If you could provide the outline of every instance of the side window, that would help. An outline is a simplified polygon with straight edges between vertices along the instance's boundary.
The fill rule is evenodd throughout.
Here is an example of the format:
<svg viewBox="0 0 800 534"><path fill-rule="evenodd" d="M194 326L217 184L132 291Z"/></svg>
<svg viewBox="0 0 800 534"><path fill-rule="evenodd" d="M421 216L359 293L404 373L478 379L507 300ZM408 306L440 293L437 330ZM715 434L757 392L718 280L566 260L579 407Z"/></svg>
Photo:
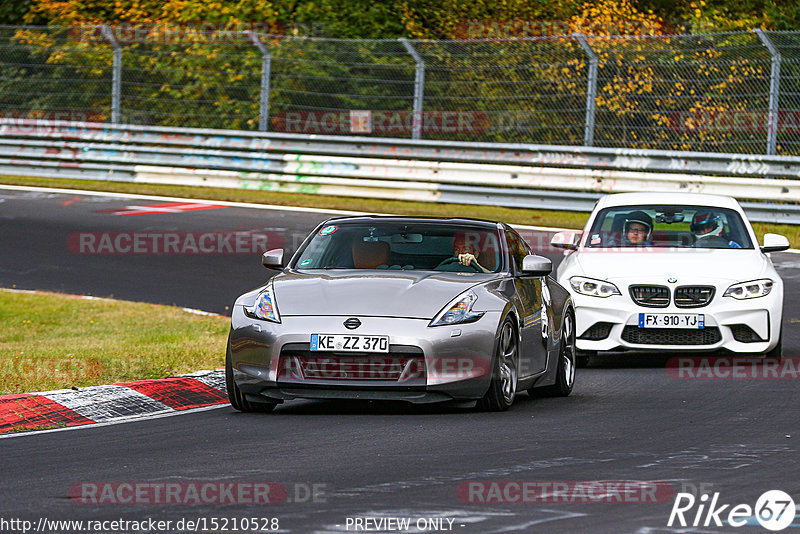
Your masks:
<svg viewBox="0 0 800 534"><path fill-rule="evenodd" d="M532 247L529 244L521 235L517 234L515 234L520 243L525 255L534 254Z"/></svg>
<svg viewBox="0 0 800 534"><path fill-rule="evenodd" d="M516 234L512 232L507 232L506 235L507 245L513 266L514 272L520 272L522 267L523 258L528 254L527 250L520 237Z"/></svg>

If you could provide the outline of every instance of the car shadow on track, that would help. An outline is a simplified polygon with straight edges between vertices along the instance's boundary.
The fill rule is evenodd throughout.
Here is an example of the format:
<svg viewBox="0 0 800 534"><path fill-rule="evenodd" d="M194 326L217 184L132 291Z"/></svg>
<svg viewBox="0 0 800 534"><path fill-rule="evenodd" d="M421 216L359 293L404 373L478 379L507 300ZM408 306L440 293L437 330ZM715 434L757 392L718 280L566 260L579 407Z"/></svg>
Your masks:
<svg viewBox="0 0 800 534"><path fill-rule="evenodd" d="M589 358L588 368L595 369L643 368L664 368L670 359L677 355L671 354L667 355L659 353L648 353L620 352L618 353L606 353L601 355L593 356ZM580 373L580 369L576 372Z"/></svg>
<svg viewBox="0 0 800 534"><path fill-rule="evenodd" d="M671 353L667 354L650 352L625 352L612 352L590 357L588 367L594 369L646 368L665 368L671 359L679 357L704 357L713 358L726 357L730 358L736 355L725 351L694 353Z"/></svg>
<svg viewBox="0 0 800 534"><path fill-rule="evenodd" d="M734 353L726 351L717 351L715 352L699 352L671 353L667 354L642 352L612 352L590 357L588 368L593 369L650 368L656 368L674 367L676 358L699 358L712 360L717 359L722 359L726 361L737 360L766 360L763 354ZM784 350L783 359L794 356L794 351ZM722 364L726 366L730 364Z"/></svg>
<svg viewBox="0 0 800 534"><path fill-rule="evenodd" d="M489 412L466 404L440 403L416 404L400 401L339 400L293 400L278 406L270 415L289 415L294 416L317 415L393 416L423 415L428 416L451 415L481 415L494 417L513 412L515 408L520 409L553 397L537 394L532 395L522 390L517 395L514 405L508 412ZM234 415L252 416L257 414L243 414L233 411Z"/></svg>
<svg viewBox="0 0 800 534"><path fill-rule="evenodd" d="M406 402L394 401L348 400L295 400L277 406L273 414L278 415L378 415L396 415L400 416L411 415L434 415L474 413L476 409L468 407L443 403L423 404L414 404Z"/></svg>

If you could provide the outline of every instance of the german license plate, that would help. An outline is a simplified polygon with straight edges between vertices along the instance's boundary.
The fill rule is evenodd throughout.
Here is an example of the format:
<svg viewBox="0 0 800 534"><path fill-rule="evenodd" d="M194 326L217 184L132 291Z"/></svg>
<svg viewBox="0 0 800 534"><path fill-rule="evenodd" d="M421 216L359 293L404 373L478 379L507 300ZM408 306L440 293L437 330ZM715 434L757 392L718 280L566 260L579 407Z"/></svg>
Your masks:
<svg viewBox="0 0 800 534"><path fill-rule="evenodd" d="M347 335L311 334L310 347L310 351L332 351L355 352L376 352L389 353L389 336Z"/></svg>
<svg viewBox="0 0 800 534"><path fill-rule="evenodd" d="M704 314L657 314L639 313L639 328L659 328L704 329Z"/></svg>

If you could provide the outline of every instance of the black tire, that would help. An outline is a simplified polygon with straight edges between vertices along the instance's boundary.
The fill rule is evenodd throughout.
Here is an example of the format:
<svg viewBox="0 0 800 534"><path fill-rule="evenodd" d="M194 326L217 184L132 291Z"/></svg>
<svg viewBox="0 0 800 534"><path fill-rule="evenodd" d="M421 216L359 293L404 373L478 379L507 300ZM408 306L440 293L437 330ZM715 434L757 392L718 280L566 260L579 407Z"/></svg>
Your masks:
<svg viewBox="0 0 800 534"><path fill-rule="evenodd" d="M588 351L580 350L576 349L576 356L575 363L577 368L585 368L589 366L591 358L597 355L597 351Z"/></svg>
<svg viewBox="0 0 800 534"><path fill-rule="evenodd" d="M486 411L507 411L513 403L516 396L518 373L518 357L519 345L512 321L506 318L502 324L492 365L492 378L487 392L478 404L479 408Z"/></svg>
<svg viewBox="0 0 800 534"><path fill-rule="evenodd" d="M577 358L575 344L576 337L575 332L575 323L573 314L570 312L565 316L561 334L555 384L540 389L541 393L546 396L558 396L565 397L570 395L574 387L576 362Z"/></svg>
<svg viewBox="0 0 800 534"><path fill-rule="evenodd" d="M229 335L226 354L226 387L229 400L232 407L237 410L243 412L269 412L273 410L277 404L268 402L262 403L255 403L247 400L236 384L233 375L230 335Z"/></svg>

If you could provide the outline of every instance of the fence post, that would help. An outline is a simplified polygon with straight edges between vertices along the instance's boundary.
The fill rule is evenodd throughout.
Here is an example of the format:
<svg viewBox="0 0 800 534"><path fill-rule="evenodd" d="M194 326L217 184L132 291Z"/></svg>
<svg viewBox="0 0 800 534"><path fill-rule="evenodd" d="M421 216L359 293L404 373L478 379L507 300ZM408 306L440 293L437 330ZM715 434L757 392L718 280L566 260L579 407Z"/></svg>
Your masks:
<svg viewBox="0 0 800 534"><path fill-rule="evenodd" d="M112 91L111 122L114 124L120 124L121 102L122 62L122 53L120 45L114 36L111 28L107 25L101 25L101 32L105 39L112 45L113 51L112 76Z"/></svg>
<svg viewBox="0 0 800 534"><path fill-rule="evenodd" d="M405 38L398 39L416 63L414 90L413 113L413 120L412 139L417 140L421 138L423 122L423 106L425 75L425 64L423 59L409 41Z"/></svg>
<svg viewBox="0 0 800 534"><path fill-rule="evenodd" d="M599 60L599 56L591 47L584 34L575 31L572 35L578 42L589 60L585 121L584 146L593 146L595 123L597 84Z"/></svg>
<svg viewBox="0 0 800 534"><path fill-rule="evenodd" d="M780 80L781 54L764 31L761 29L754 29L754 31L762 43L768 50L771 56L770 92L769 97L769 110L768 125L767 148L767 155L776 155L778 125L779 123L779 94Z"/></svg>
<svg viewBox="0 0 800 534"><path fill-rule="evenodd" d="M271 70L271 55L268 47L261 41L260 37L251 30L246 32L252 43L258 48L262 55L262 68L260 88L259 125L259 131L268 131L269 109L269 97Z"/></svg>

